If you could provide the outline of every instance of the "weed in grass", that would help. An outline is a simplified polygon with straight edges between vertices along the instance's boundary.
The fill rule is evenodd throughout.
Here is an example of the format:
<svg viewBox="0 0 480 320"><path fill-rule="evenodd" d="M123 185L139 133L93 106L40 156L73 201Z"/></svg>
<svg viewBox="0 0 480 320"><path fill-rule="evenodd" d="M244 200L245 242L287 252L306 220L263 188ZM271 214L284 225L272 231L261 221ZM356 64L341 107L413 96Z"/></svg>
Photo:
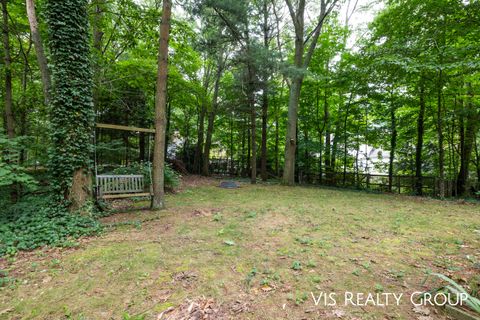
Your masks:
<svg viewBox="0 0 480 320"><path fill-rule="evenodd" d="M14 277L10 277L8 272L0 269L0 288L5 287L15 288L16 280Z"/></svg>
<svg viewBox="0 0 480 320"><path fill-rule="evenodd" d="M291 267L292 269L297 271L302 270L302 266L301 262L297 261L295 261L292 263L292 267Z"/></svg>
<svg viewBox="0 0 480 320"><path fill-rule="evenodd" d="M370 262L366 261L368 262L364 262L362 265L363 268L368 271L371 271L371 266Z"/></svg>
<svg viewBox="0 0 480 320"><path fill-rule="evenodd" d="M308 300L308 294L304 292L302 293L297 293L295 299L295 303L296 305L300 305L304 303Z"/></svg>
<svg viewBox="0 0 480 320"><path fill-rule="evenodd" d="M220 213L216 213L213 217L213 221L218 222L220 222L222 219L223 218L221 214Z"/></svg>
<svg viewBox="0 0 480 320"><path fill-rule="evenodd" d="M59 268L61 264L61 261L58 259L52 259L50 262L50 267L53 268Z"/></svg>
<svg viewBox="0 0 480 320"><path fill-rule="evenodd" d="M318 241L317 244L319 248L328 249L332 247L331 243L327 240L326 239L322 239Z"/></svg>
<svg viewBox="0 0 480 320"><path fill-rule="evenodd" d="M317 265L315 261L311 260L309 260L306 265L308 268L313 268L317 267Z"/></svg>
<svg viewBox="0 0 480 320"><path fill-rule="evenodd" d="M401 270L399 271L394 270L390 270L389 272L391 275L397 279L403 279L405 275L405 272Z"/></svg>
<svg viewBox="0 0 480 320"><path fill-rule="evenodd" d="M356 276L360 276L360 271L358 268L356 269L351 273Z"/></svg>
<svg viewBox="0 0 480 320"><path fill-rule="evenodd" d="M30 266L31 271L30 269L30 271L33 272L37 271L39 265L37 264L39 263L33 262L32 262Z"/></svg>
<svg viewBox="0 0 480 320"><path fill-rule="evenodd" d="M375 284L375 291L376 293L380 293L384 291L384 287L380 284Z"/></svg>
<svg viewBox="0 0 480 320"><path fill-rule="evenodd" d="M256 275L257 275L258 271L256 267L253 267L249 273L247 275L245 281L247 288L250 288L251 284L251 283Z"/></svg>
<svg viewBox="0 0 480 320"><path fill-rule="evenodd" d="M322 282L322 278L319 276L314 276L311 278L311 282L317 284L321 282Z"/></svg>
<svg viewBox="0 0 480 320"><path fill-rule="evenodd" d="M253 211L251 211L247 213L245 217L247 219L252 219L257 217L257 212Z"/></svg>
<svg viewBox="0 0 480 320"><path fill-rule="evenodd" d="M313 245L313 240L311 238L305 237L299 237L295 238L295 241L303 245L309 245L307 246Z"/></svg>

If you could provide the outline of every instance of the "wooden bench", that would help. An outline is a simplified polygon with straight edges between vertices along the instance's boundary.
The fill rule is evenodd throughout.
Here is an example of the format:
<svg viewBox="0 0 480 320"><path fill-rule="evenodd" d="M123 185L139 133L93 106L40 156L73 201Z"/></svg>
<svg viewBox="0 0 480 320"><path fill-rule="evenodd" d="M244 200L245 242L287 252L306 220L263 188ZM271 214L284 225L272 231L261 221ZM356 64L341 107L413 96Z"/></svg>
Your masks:
<svg viewBox="0 0 480 320"><path fill-rule="evenodd" d="M98 175L96 178L97 193L97 197L104 199L113 199L135 197L146 197L151 196L151 192L145 192L145 180L143 175Z"/></svg>

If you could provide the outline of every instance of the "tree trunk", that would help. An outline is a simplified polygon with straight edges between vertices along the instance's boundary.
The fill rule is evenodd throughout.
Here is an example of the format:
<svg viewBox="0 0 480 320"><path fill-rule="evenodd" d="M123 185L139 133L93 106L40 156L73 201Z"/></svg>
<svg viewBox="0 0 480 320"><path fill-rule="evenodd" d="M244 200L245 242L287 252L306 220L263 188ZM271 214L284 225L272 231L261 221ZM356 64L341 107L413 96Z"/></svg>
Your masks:
<svg viewBox="0 0 480 320"><path fill-rule="evenodd" d="M391 193L393 189L393 176L394 170L393 166L394 166L395 155L397 143L397 134L398 136L397 129L396 109L394 106L390 106L390 116L391 120L390 124L391 128L390 151L389 165L388 174L388 191Z"/></svg>
<svg viewBox="0 0 480 320"><path fill-rule="evenodd" d="M167 105L166 122L165 144L165 154L167 158L168 156L168 148L170 141L170 134L171 118L172 106L170 102L171 101L167 101Z"/></svg>
<svg viewBox="0 0 480 320"><path fill-rule="evenodd" d="M219 54L219 58L217 64L217 68L214 87L214 91L213 96L211 109L208 113L208 123L206 139L204 148L202 166L202 175L207 176L209 175L210 152L214 127L214 123L218 105L218 99L220 82L223 71L223 54Z"/></svg>
<svg viewBox="0 0 480 320"><path fill-rule="evenodd" d="M210 152L214 127L215 116L215 112L214 110L210 110L208 113L208 122L206 138L203 154L202 169L201 171L202 175L206 176L210 175L209 174ZM212 108L213 109L213 105Z"/></svg>
<svg viewBox="0 0 480 320"><path fill-rule="evenodd" d="M444 161L445 155L444 146L443 123L442 99L443 83L443 73L441 69L439 72L439 77L437 87L437 123L438 145L438 153L439 159L438 157L439 183L439 194L438 194L440 198L444 198L445 194L444 177L445 173L444 172Z"/></svg>
<svg viewBox="0 0 480 320"><path fill-rule="evenodd" d="M267 132L268 110L269 105L268 90L268 74L265 74L263 81L262 112L262 131L261 154L261 175L262 181L267 181L268 177L267 170ZM268 16L268 12L267 1L265 0L263 3L263 33L264 47L267 51L269 47L269 33Z"/></svg>
<svg viewBox="0 0 480 320"><path fill-rule="evenodd" d="M155 130L156 128L154 147L153 174L153 194L151 206L152 209L163 209L165 206L164 177L165 155L166 112L167 92L168 58L168 45L170 33L171 19L171 9L172 5L171 0L163 0L163 6L160 30L158 61L157 86L155 101Z"/></svg>
<svg viewBox="0 0 480 320"><path fill-rule="evenodd" d="M275 116L275 169L276 175L279 179L280 175L279 156L279 113L279 107L277 107L275 113L276 113Z"/></svg>
<svg viewBox="0 0 480 320"><path fill-rule="evenodd" d="M320 11L318 15L318 22L313 31L308 37L310 44L305 51L305 43L308 42L304 40L305 33L305 16L306 0L298 0L296 11L291 0L285 0L295 29L295 44L294 65L297 69L297 74L293 77L290 90L290 94L288 106L288 117L285 150L285 163L284 168L283 183L287 185L293 185L295 182L295 159L297 144L296 138L297 132L298 109L302 84L304 79L304 74L302 71L307 69L309 65L314 52L326 17L333 9L337 2L337 0L330 1L322 0L320 4Z"/></svg>
<svg viewBox="0 0 480 320"><path fill-rule="evenodd" d="M59 206L68 207L69 211L74 212L86 205L87 200L91 198L91 171L92 133L94 129L94 111L92 101L92 81L90 52L88 28L88 15L87 11L88 1L83 0L73 1L49 1L45 2L49 34L49 42L52 66L52 83L56 84L52 87L50 115L51 133L51 157L50 162L51 184ZM70 45L75 42L75 46Z"/></svg>
<svg viewBox="0 0 480 320"><path fill-rule="evenodd" d="M460 157L460 169L457 178L457 195L462 196L466 195L468 191L467 188L469 173L469 168L471 160L471 157L475 142L479 126L480 119L479 114L470 98L470 101L468 101L464 112L467 118L467 120L464 131ZM472 88L470 83L467 84L468 90L468 94L473 96Z"/></svg>
<svg viewBox="0 0 480 320"><path fill-rule="evenodd" d="M287 185L295 185L295 155L297 146L296 135L297 122L298 112L298 107L300 96L301 87L303 79L297 76L292 82L291 84L288 108L288 112L287 131L285 147L285 160L283 178L283 183Z"/></svg>
<svg viewBox="0 0 480 320"><path fill-rule="evenodd" d="M268 92L267 94L268 87L265 83L263 90L264 90L263 94L262 109L262 134L261 157L261 175L262 181L267 181L268 177L267 172L267 132L268 110Z"/></svg>
<svg viewBox="0 0 480 320"><path fill-rule="evenodd" d="M206 106L204 102L200 105L201 109L199 115L198 121L197 142L195 150L193 166L193 172L196 173L200 173L201 171L202 166L203 150L204 130L205 124Z"/></svg>
<svg viewBox="0 0 480 320"><path fill-rule="evenodd" d="M12 71L11 60L9 32L9 17L8 10L7 6L8 0L2 0L3 31L4 62L5 64L5 111L6 126L7 135L10 139L15 137L15 124L13 112L12 89Z"/></svg>
<svg viewBox="0 0 480 320"><path fill-rule="evenodd" d="M253 67L250 62L247 67L248 71L248 101L250 109L251 123L251 136L250 140L251 144L251 159L250 157L251 163L251 184L256 184L257 174L257 155L256 132L256 116L255 99L254 92L255 88L254 81L254 74Z"/></svg>
<svg viewBox="0 0 480 320"><path fill-rule="evenodd" d="M418 195L422 195L423 191L422 170L422 157L423 145L424 131L424 127L425 107L426 109L425 100L425 81L422 76L420 80L420 106L417 124L417 141L416 145L415 168L416 168L415 175L415 193Z"/></svg>
<svg viewBox="0 0 480 320"><path fill-rule="evenodd" d="M33 40L42 81L44 96L46 105L48 105L50 100L51 77L42 41L40 33L38 27L38 23L35 8L34 0L26 0L26 7L27 15L29 22L32 40Z"/></svg>
<svg viewBox="0 0 480 320"><path fill-rule="evenodd" d="M324 160L326 176L326 180L327 184L331 184L332 181L331 178L331 130L330 117L328 101L327 95L327 91L325 89L324 104L325 129L325 145Z"/></svg>

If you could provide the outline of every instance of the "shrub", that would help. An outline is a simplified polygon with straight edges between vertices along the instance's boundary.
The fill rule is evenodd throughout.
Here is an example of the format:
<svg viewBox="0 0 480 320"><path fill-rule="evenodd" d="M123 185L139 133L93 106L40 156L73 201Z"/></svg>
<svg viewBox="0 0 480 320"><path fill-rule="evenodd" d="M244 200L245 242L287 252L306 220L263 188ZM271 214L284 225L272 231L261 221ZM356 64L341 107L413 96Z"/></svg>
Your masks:
<svg viewBox="0 0 480 320"><path fill-rule="evenodd" d="M30 250L47 245L54 246L70 246L75 244L74 240L80 237L98 233L101 229L100 223L90 216L83 216L79 214L69 213L61 209L54 209L49 206L50 200L48 197L32 197L24 197L21 201L0 212L0 256L7 254L14 254L20 250Z"/></svg>
<svg viewBox="0 0 480 320"><path fill-rule="evenodd" d="M136 174L141 174L144 176L146 185L151 185L151 168L152 168L150 163L146 162L147 163L138 163L132 164L128 166L114 169L112 173L121 175ZM166 164L165 165L164 177L165 181L165 189L172 189L176 188L179 184L180 176L177 172L172 169L170 165Z"/></svg>
<svg viewBox="0 0 480 320"><path fill-rule="evenodd" d="M0 133L0 150L3 150L0 153L0 187L5 187L17 184L23 186L25 189L30 190L35 189L37 184L36 180L26 172L25 168L19 164L20 153L25 144L27 137L19 137L12 139L7 138L5 135Z"/></svg>

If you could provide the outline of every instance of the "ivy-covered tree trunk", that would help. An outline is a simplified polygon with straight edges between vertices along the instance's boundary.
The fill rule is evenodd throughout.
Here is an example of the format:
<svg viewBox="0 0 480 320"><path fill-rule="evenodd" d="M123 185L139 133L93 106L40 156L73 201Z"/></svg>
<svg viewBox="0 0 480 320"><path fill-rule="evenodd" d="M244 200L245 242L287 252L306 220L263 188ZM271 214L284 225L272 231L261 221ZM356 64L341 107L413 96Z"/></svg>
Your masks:
<svg viewBox="0 0 480 320"><path fill-rule="evenodd" d="M162 209L165 207L164 196L164 179L165 151L166 115L167 93L168 58L168 46L170 33L171 19L171 9L172 5L171 0L164 0L162 18L160 28L159 53L158 58L157 89L155 99L155 128L156 130L154 146L153 173L153 194L151 206L152 209Z"/></svg>
<svg viewBox="0 0 480 320"><path fill-rule="evenodd" d="M53 85L51 99L51 108L50 112L52 148L50 166L54 191L60 204L69 208L70 211L74 211L82 207L91 197L91 167L90 156L92 152L92 135L94 119L92 96L92 74L90 64L90 52L89 31L87 10L88 0L69 0L57 1L51 0L46 3L47 22L49 29L49 44L51 56Z"/></svg>

